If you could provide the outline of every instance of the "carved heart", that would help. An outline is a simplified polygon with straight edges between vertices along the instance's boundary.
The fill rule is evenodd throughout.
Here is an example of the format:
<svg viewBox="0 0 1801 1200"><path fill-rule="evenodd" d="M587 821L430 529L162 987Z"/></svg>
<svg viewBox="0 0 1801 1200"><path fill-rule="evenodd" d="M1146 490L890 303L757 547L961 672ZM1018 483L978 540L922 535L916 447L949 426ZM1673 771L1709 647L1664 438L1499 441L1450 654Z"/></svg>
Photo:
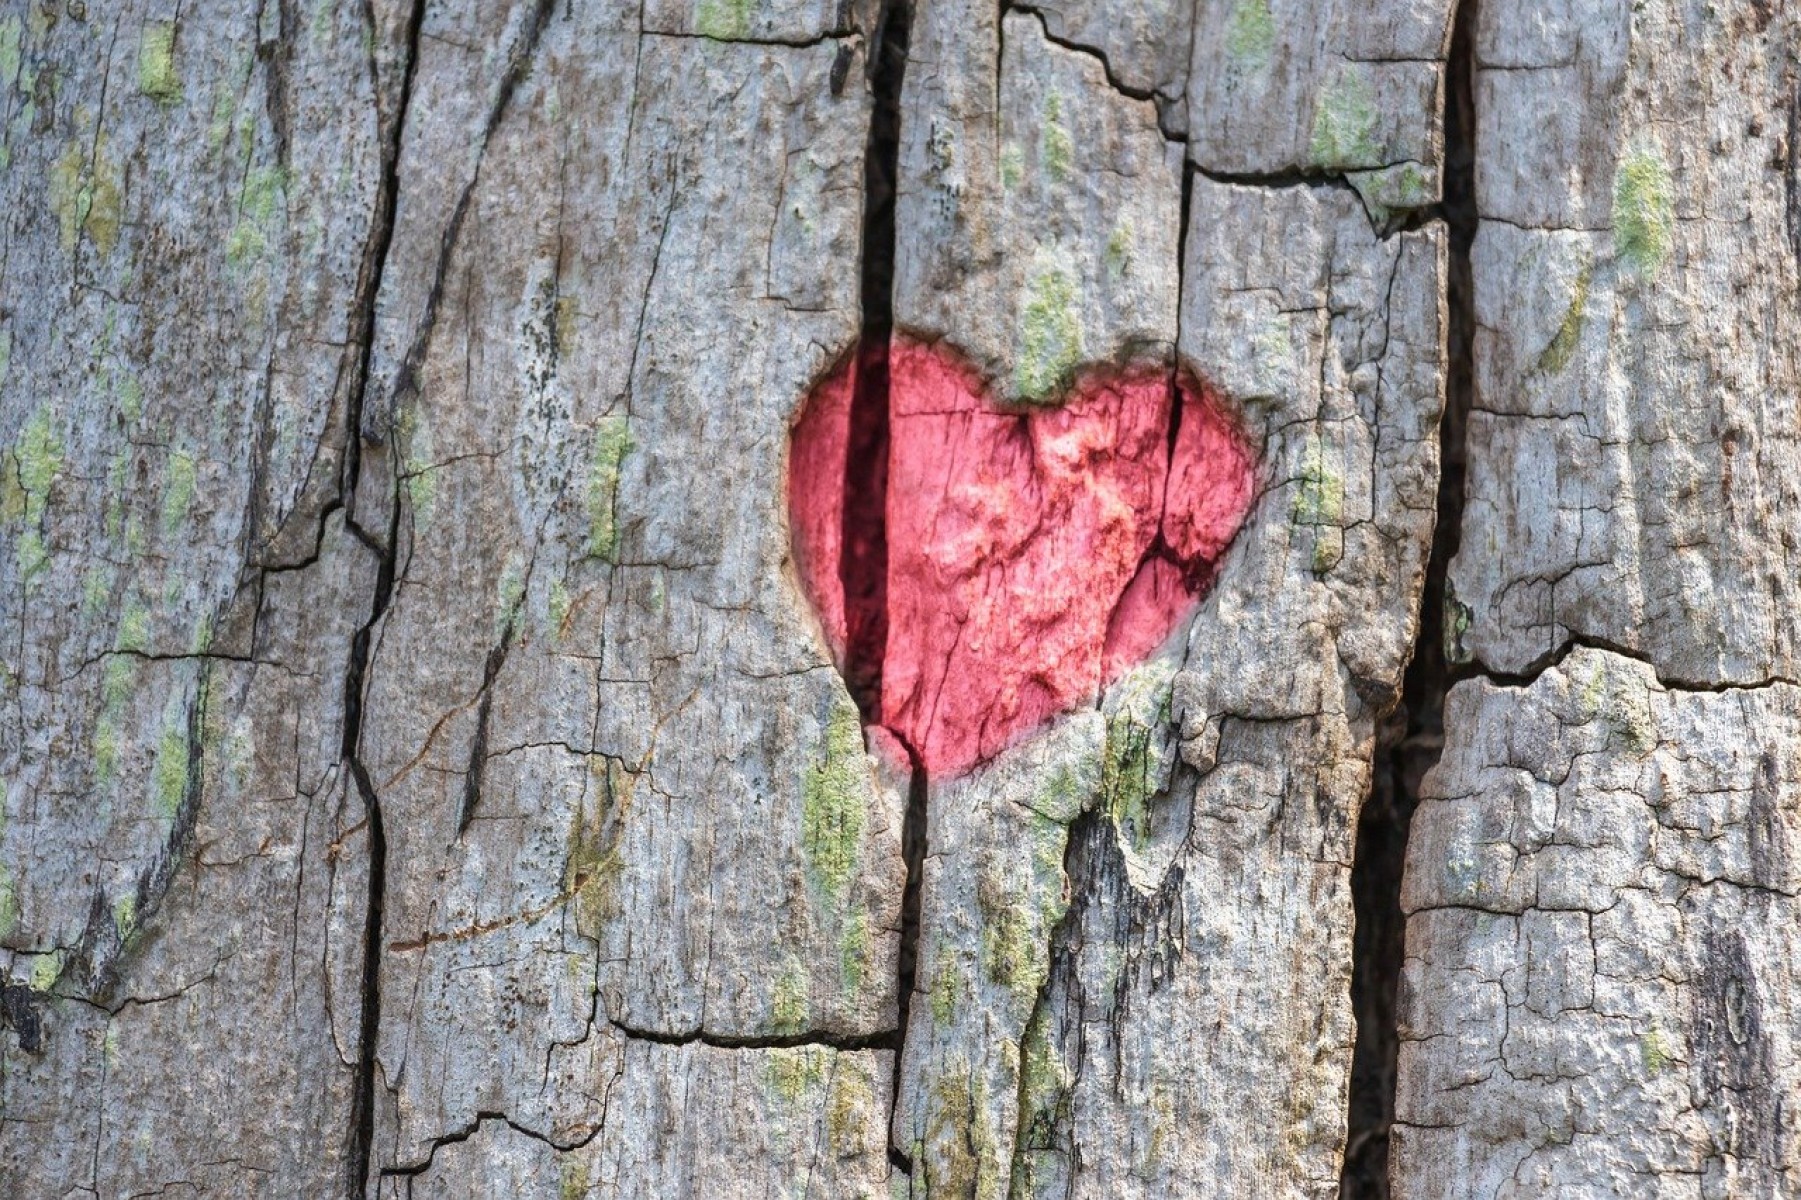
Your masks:
<svg viewBox="0 0 1801 1200"><path fill-rule="evenodd" d="M1100 689L1152 653L1194 609L1251 503L1255 463L1249 445L1214 393L1185 373L1150 366L1085 372L1057 407L996 408L978 374L952 350L896 335L885 357L867 352L846 363L812 390L793 432L789 496L796 560L839 665L867 714L900 737L930 772L961 773L1065 711L1093 702Z"/></svg>

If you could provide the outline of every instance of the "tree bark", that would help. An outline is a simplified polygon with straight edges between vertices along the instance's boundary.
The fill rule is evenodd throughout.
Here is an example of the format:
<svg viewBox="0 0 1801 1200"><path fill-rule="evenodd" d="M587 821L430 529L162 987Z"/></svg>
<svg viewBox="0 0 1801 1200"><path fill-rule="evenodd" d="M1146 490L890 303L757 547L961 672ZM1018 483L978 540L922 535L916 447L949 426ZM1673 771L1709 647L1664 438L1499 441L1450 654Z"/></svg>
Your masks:
<svg viewBox="0 0 1801 1200"><path fill-rule="evenodd" d="M1798 271L1795 17L1771 4L1260 0L733 0L15 3L0 28L0 1193L10 1195L1039 1197L1789 1194L1798 1168L1791 826L1798 819L1790 541ZM991 629L959 609L950 650L989 663L973 763L937 748L941 694L895 718L920 614L977 594L1019 640L1018 680L979 656ZM1106 513L1042 575L1034 555L1106 472L1151 480L1163 514ZM1148 378L1168 397L1138 463L1108 419L1071 429ZM909 365L930 360L981 394L978 417L929 410ZM1178 585L1197 600L1123 654L1121 612ZM1222 547L1180 552L1171 513L1199 487ZM956 456L1037 455L1022 493ZM1126 527L1142 535L1101 604L1094 573ZM920 412L967 436L908 460ZM1105 635L1053 653L1080 607ZM1025 498L1042 506L1015 542L997 533ZM1221 446L1244 456L1244 496L1222 482ZM1216 414L1215 458L1182 458Z"/></svg>

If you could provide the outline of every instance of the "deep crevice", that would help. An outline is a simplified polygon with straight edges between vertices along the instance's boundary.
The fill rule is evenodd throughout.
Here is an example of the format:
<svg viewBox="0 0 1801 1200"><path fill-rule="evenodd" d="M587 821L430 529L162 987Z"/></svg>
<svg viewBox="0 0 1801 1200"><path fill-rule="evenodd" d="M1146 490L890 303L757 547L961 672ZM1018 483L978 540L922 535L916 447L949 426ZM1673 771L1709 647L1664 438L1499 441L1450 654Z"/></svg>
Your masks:
<svg viewBox="0 0 1801 1200"><path fill-rule="evenodd" d="M927 846L929 781L927 773L916 752L907 747L912 763L908 800L902 823L902 848L906 871L901 914L901 933L898 951L897 1003L898 1015L894 1047L896 1055L890 1108L891 1116L898 1111L903 1054L911 1013L911 1002L916 982L924 863ZM910 1175L913 1168L911 1158L891 1140L889 1155L892 1166Z"/></svg>
<svg viewBox="0 0 1801 1200"><path fill-rule="evenodd" d="M1400 897L1408 834L1424 774L1437 762L1443 743L1444 697L1457 676L1445 653L1444 601L1448 564L1458 550L1462 524L1466 457L1465 432L1474 392L1473 355L1474 315L1470 253L1478 222L1475 189L1474 35L1478 0L1462 0L1456 10L1447 71L1443 202L1440 209L1449 240L1446 404L1440 427L1440 468L1436 523L1422 599L1418 634L1398 704L1378 726L1371 792L1359 819L1351 882L1355 919L1351 994L1357 1027L1350 1085L1346 1152L1340 1187L1340 1200L1385 1200L1389 1195L1389 1137L1394 1117L1398 1044L1397 996L1404 955L1404 919Z"/></svg>
<svg viewBox="0 0 1801 1200"><path fill-rule="evenodd" d="M488 757L488 742L493 696L493 684L506 661L515 633L516 623L509 620L500 639L490 650L485 660L483 677L477 706L476 729L471 741L458 820L457 835L459 839L465 834L480 802Z"/></svg>
<svg viewBox="0 0 1801 1200"><path fill-rule="evenodd" d="M1474 658L1451 669L1450 682L1454 684L1473 679L1482 679L1497 687L1520 689L1532 687L1548 671L1562 667L1571 654L1580 648L1601 652L1649 667L1658 687L1667 691L1715 694L1762 689L1777 686L1801 687L1801 678L1775 674L1750 679L1696 680L1664 672L1653 658L1645 652L1608 639L1584 633L1566 632L1564 638L1552 649L1516 671L1490 667L1479 658Z"/></svg>
<svg viewBox="0 0 1801 1200"><path fill-rule="evenodd" d="M352 1101L351 1132L346 1168L346 1194L354 1200L366 1194L372 1168L375 1115L376 1036L380 1015L380 972L386 856L385 830L377 791L360 757L363 694L373 631L389 607L396 568L400 516L399 485L396 481L385 542L376 543L353 518L346 525L379 554L376 582L368 619L355 634L346 670L341 755L364 807L369 849L357 1071ZM414 0L405 28L405 57L393 123L384 149L376 218L360 296L360 358L358 379L348 407L346 456L341 494L353 514L362 467L362 430L375 345L377 304L393 240L398 199L400 158L418 62L426 0ZM379 30L373 6L365 6L365 19L372 34ZM380 77L371 69L376 92L380 96Z"/></svg>
<svg viewBox="0 0 1801 1200"><path fill-rule="evenodd" d="M872 105L866 152L860 276L861 331L856 354L846 458L840 579L843 589L846 624L843 675L867 727L881 724L883 662L888 634L886 512L890 411L889 351L893 329L893 291L902 89L911 31L911 0L884 0L880 8L868 66ZM889 1113L898 1107L901 1067L916 969L921 884L926 841L927 776L917 751L902 741L912 765L901 837L906 872L897 958L897 1028L869 1044L891 1046L896 1055ZM912 1163L891 1143L888 1157L895 1168L910 1174Z"/></svg>
<svg viewBox="0 0 1801 1200"><path fill-rule="evenodd" d="M899 1030L885 1030L867 1034L836 1034L815 1030L783 1035L762 1035L740 1036L712 1033L699 1028L679 1033L671 1033L634 1027L615 1020L610 1023L617 1032L630 1039L674 1047L701 1045L719 1049L752 1050L818 1047L841 1051L898 1050Z"/></svg>

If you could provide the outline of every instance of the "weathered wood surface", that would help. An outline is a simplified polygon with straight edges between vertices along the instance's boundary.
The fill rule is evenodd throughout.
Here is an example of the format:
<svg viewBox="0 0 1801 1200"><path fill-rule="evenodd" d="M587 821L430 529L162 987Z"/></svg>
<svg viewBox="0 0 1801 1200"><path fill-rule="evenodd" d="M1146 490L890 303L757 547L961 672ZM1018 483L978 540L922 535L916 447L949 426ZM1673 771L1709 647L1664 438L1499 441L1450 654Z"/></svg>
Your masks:
<svg viewBox="0 0 1801 1200"><path fill-rule="evenodd" d="M349 641L368 615L378 556L349 533L338 500L354 470L346 455L364 334L357 303L372 274L385 134L398 114L392 30L367 30L362 13L319 9L300 30L242 4L114 6L32 4L0 10L0 240L0 631L0 775L6 791L0 842L0 933L8 1032L0 1069L0 1189L17 1196L151 1193L182 1181L199 1193L329 1194L344 1189L360 1032L367 852L342 756Z"/></svg>
<svg viewBox="0 0 1801 1200"><path fill-rule="evenodd" d="M1801 282L1801 214L1795 180L1797 22L1781 5L1651 4L1482 5L1475 33L1479 230L1473 250L1475 391L1469 423L1469 495L1451 580L1449 654L1510 681L1460 683L1446 713L1447 746L1414 823L1403 901L1409 910L1394 1175L1399 1196L1782 1196L1801 1188L1795 1013L1795 602L1797 282Z"/></svg>
<svg viewBox="0 0 1801 1200"><path fill-rule="evenodd" d="M0 1192L11 1195L1317 1196L1338 1193L1353 1030L1350 866L1380 718L1397 700L1416 633L1436 504L1452 240L1440 213L1452 4L1299 0L915 1L902 76L879 71L875 5L770 1L104 5L15 1L0 11L0 1021ZM1795 384L1794 19L1769 7L1600 1L1530 13L1489 5L1476 22L1475 392L1450 647L1472 673L1446 712L1447 748L1414 831L1395 1186L1404 1195L1783 1193L1796 1187L1790 858ZM893 169L893 328L957 347L1005 402L1051 403L1084 363L1184 364L1226 398L1259 454L1256 499L1196 618L1149 661L1048 728L961 777L927 778L860 716L793 569L785 491L789 431L803 397L868 331L868 183ZM900 80L898 146L871 140L876 78ZM923 836L916 918L907 906L909 804Z"/></svg>

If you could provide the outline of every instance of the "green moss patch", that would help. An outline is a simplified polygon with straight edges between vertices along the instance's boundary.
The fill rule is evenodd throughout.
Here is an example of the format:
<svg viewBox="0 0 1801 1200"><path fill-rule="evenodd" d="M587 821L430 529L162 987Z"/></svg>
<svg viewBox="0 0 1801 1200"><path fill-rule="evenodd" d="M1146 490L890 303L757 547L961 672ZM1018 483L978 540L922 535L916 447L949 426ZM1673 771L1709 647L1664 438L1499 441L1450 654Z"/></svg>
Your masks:
<svg viewBox="0 0 1801 1200"><path fill-rule="evenodd" d="M1233 66L1246 70L1260 70L1270 63L1276 43L1276 25L1268 0L1237 0L1227 21L1225 43L1228 60Z"/></svg>
<svg viewBox="0 0 1801 1200"><path fill-rule="evenodd" d="M1077 287L1072 275L1056 264L1046 264L1033 273L1027 283L1025 304L1020 314L1015 380L1018 393L1029 402L1046 401L1066 386L1084 355L1083 334Z"/></svg>
<svg viewBox="0 0 1801 1200"><path fill-rule="evenodd" d="M870 782L859 716L848 696L838 696L827 721L823 759L804 774L802 783L803 809L802 846L812 884L833 904L841 902L859 862Z"/></svg>
<svg viewBox="0 0 1801 1200"><path fill-rule="evenodd" d="M1055 183L1065 182L1073 174L1074 144L1069 130L1063 119L1062 100L1059 94L1052 92L1044 99L1040 132L1040 162L1049 180Z"/></svg>
<svg viewBox="0 0 1801 1200"><path fill-rule="evenodd" d="M138 84L141 93L166 106L179 103L183 96L181 81L177 72L174 51L176 27L172 22L152 22L144 27L140 35L138 61Z"/></svg>
<svg viewBox="0 0 1801 1200"><path fill-rule="evenodd" d="M1314 166L1329 169L1366 168L1381 166L1384 156L1376 138L1378 112L1371 83L1364 71L1346 66L1320 95L1316 104L1310 144L1310 160Z"/></svg>
<svg viewBox="0 0 1801 1200"><path fill-rule="evenodd" d="M1641 146L1630 150L1620 160L1614 177L1613 236L1616 254L1627 267L1641 276L1651 276L1662 266L1671 251L1674 231L1674 201L1672 180L1667 164L1653 147Z"/></svg>
<svg viewBox="0 0 1801 1200"><path fill-rule="evenodd" d="M618 494L622 463L634 447L626 416L619 415L602 418L596 426L586 489L589 524L588 548L590 555L610 563L617 562L619 549Z"/></svg>
<svg viewBox="0 0 1801 1200"><path fill-rule="evenodd" d="M749 35L755 0L701 0L696 11L694 31L705 37L723 41L739 40Z"/></svg>
<svg viewBox="0 0 1801 1200"><path fill-rule="evenodd" d="M85 138L70 142L52 165L49 174L48 199L59 224L60 242L65 252L73 252L83 236L105 257L116 247L121 223L122 179L118 165L109 157L106 135L100 133L92 141L92 158Z"/></svg>
<svg viewBox="0 0 1801 1200"><path fill-rule="evenodd" d="M1540 354L1537 365L1540 371L1549 374L1559 373L1568 365L1578 346L1585 322L1592 278L1592 267L1586 264L1579 273L1572 289L1571 299L1557 333Z"/></svg>

